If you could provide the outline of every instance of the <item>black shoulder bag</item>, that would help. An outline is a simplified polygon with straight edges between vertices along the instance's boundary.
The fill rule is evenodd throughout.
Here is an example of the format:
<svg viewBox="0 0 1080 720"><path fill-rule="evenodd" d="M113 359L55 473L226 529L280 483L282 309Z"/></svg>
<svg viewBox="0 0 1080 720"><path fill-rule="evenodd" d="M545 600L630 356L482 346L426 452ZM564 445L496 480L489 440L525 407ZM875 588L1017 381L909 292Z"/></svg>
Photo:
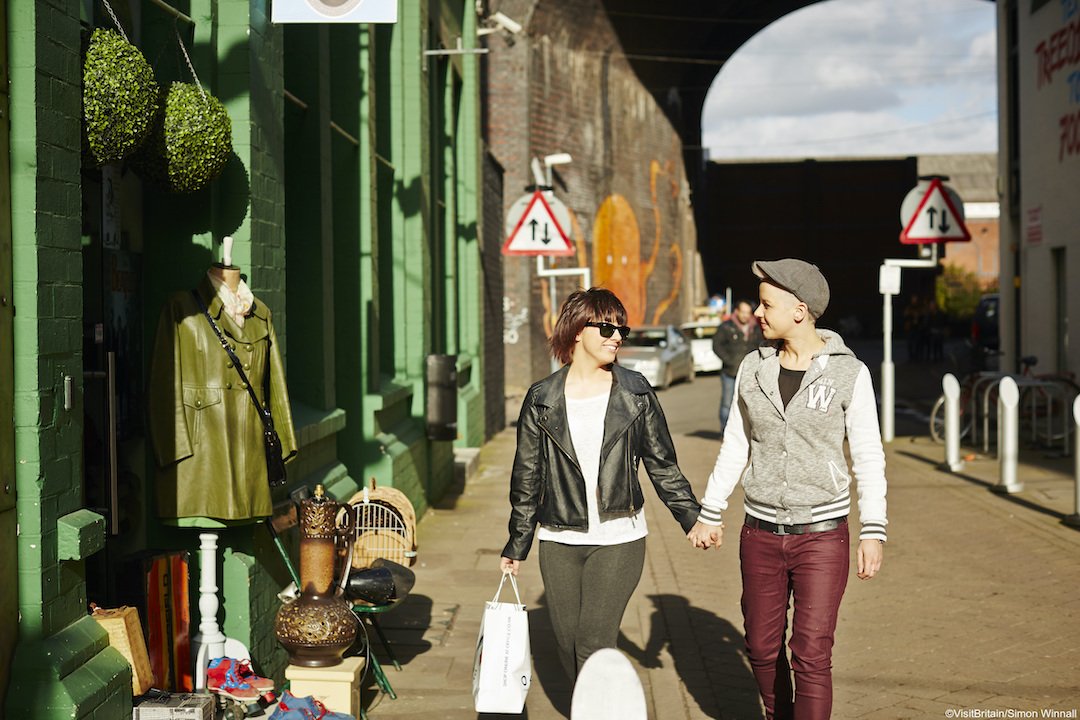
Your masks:
<svg viewBox="0 0 1080 720"><path fill-rule="evenodd" d="M273 419L268 406L264 408L255 395L252 385L243 370L243 366L209 312L207 307L196 291L192 289L192 294L228 356L247 390L263 424L263 431L267 468L267 476L270 487L278 487L286 484L286 472L281 441L274 427ZM268 349L266 363L267 367L264 379L264 394L269 403L270 358Z"/></svg>

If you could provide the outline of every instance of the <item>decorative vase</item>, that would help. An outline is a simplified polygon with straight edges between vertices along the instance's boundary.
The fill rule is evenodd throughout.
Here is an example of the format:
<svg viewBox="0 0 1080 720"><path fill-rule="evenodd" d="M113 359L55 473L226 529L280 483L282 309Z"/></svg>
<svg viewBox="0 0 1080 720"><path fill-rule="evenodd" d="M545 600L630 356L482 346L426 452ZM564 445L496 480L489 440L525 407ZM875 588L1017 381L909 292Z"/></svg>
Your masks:
<svg viewBox="0 0 1080 720"><path fill-rule="evenodd" d="M299 522L300 528L300 560L301 594L296 600L284 604L277 614L275 624L275 636L289 654L290 663L306 667L326 667L340 664L343 654L356 640L357 620L346 600L337 594L334 573L337 537L346 531L340 530L335 522L341 505L325 496L324 488L317 484L313 497L300 502Z"/></svg>

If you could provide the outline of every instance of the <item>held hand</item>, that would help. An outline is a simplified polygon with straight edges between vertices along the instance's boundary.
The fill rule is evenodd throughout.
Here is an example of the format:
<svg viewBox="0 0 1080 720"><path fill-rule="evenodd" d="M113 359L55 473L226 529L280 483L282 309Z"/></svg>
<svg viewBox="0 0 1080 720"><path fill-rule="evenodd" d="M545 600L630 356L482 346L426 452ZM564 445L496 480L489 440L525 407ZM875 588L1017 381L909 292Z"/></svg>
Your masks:
<svg viewBox="0 0 1080 720"><path fill-rule="evenodd" d="M520 561L501 556L500 561L500 569L504 574L507 573L517 576L519 569Z"/></svg>
<svg viewBox="0 0 1080 720"><path fill-rule="evenodd" d="M699 521L694 526L687 534L687 538L694 547L706 550L714 546L718 547L722 544L723 526L717 526L707 525Z"/></svg>
<svg viewBox="0 0 1080 720"><path fill-rule="evenodd" d="M866 539L860 541L857 552L857 576L863 580L872 578L880 571L883 561L883 543L875 539Z"/></svg>

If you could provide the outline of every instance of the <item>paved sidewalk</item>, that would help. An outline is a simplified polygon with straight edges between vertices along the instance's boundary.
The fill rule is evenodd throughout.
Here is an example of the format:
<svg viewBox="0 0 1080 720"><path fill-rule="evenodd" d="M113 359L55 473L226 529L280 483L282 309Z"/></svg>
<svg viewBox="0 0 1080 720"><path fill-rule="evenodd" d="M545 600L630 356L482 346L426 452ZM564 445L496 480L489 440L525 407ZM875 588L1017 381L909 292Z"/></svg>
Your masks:
<svg viewBox="0 0 1080 720"><path fill-rule="evenodd" d="M964 717L948 711L1000 711L1002 715L970 714L966 717L1045 717L1043 710L1073 711L1080 706L1080 531L1062 525L1060 517L1073 511L1072 462L1026 452L1020 474L1026 489L1014 497L989 492L997 477L996 460L975 456L958 475L937 470L945 451L925 438L899 437L888 449L890 539L881 576L861 582L852 573L841 612L834 658L835 718L883 719ZM507 429L482 448L477 472L420 522L416 588L400 609L381 618L404 668L386 671L399 696L395 701L365 689L371 719L472 718L471 667L482 606L498 584L497 558L506 539L507 485L515 444L514 429ZM737 546L742 501L734 496L725 547L707 552L692 549L664 507L647 490L649 535L645 574L624 618L621 649L631 657L646 690L651 719L729 718L760 720L763 716L743 649ZM534 550L519 579L529 609L535 678L524 717L539 720L568 717L570 689L556 658ZM700 496L719 445L704 432L675 436L680 462ZM670 417L677 406L661 396ZM712 387L698 380L693 392Z"/></svg>

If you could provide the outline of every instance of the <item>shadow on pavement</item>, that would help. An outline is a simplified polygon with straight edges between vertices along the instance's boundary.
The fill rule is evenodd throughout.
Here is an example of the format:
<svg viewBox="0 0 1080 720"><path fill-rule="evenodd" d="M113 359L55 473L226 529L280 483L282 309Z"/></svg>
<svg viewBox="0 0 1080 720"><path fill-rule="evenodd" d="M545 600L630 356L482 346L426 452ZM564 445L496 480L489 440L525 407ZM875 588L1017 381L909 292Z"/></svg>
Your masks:
<svg viewBox="0 0 1080 720"><path fill-rule="evenodd" d="M746 658L743 635L732 623L710 611L692 606L685 597L671 594L649 595L655 609L651 616L649 636L645 648L637 648L624 637L620 638L619 648L646 668L661 667L660 653L665 647L674 662L676 672L703 713L710 717L755 720L763 718L757 687Z"/></svg>
<svg viewBox="0 0 1080 720"><path fill-rule="evenodd" d="M1014 504L1057 519L1062 520L1066 517L1065 513L1049 508L1022 497L1002 492L995 491L996 484L985 479L966 474L962 472L953 472L949 475L994 492L1003 499ZM928 464L936 468L941 467L937 461L918 454L906 451L898 451L897 454Z"/></svg>
<svg viewBox="0 0 1080 720"><path fill-rule="evenodd" d="M565 717L569 718L573 687L560 661L549 612L546 606L546 593L542 593L534 606L528 609L531 650L533 658L534 680L530 693L534 693L542 689L554 708Z"/></svg>

